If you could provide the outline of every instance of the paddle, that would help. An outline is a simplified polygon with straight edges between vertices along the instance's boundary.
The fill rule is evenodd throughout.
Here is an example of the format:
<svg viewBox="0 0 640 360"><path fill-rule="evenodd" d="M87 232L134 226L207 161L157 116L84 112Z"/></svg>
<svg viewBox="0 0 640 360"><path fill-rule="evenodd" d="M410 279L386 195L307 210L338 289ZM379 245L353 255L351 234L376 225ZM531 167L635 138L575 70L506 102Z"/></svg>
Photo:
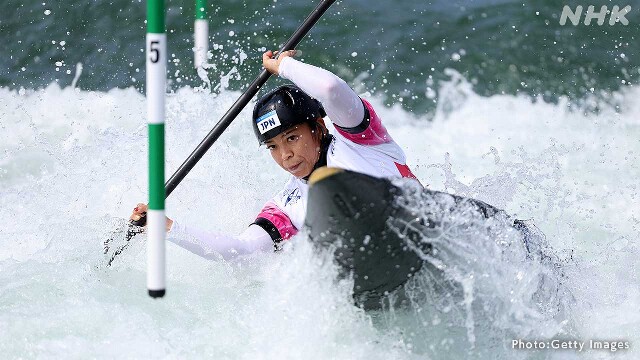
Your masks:
<svg viewBox="0 0 640 360"><path fill-rule="evenodd" d="M177 186L186 176L234 120L260 89L264 85L271 75L265 68L259 75L235 102L214 127L176 171L165 184L165 197L169 196ZM308 33L326 11L336 0L322 0L308 16L286 43L280 48L279 53L288 50L294 49ZM136 221L131 220L125 236L126 243L115 251L107 265L110 266L114 258L124 250L128 245L130 239L141 231L140 227L145 225L147 217L143 217ZM108 238L105 242L105 252L106 254L108 244L113 240Z"/></svg>

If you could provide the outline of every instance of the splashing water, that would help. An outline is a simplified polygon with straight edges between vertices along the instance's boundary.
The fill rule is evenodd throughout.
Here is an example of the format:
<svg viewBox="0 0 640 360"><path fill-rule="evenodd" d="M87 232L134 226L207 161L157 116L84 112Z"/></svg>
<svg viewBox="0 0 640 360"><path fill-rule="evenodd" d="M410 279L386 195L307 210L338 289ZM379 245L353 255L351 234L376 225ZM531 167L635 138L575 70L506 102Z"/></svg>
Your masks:
<svg viewBox="0 0 640 360"><path fill-rule="evenodd" d="M230 262L206 261L170 244L168 248L168 294L161 302L146 297L144 235L138 237L111 268L104 267L103 240L136 203L146 199L146 132L143 96L131 89L96 92L50 86L41 90L0 91L0 215L5 224L0 231L0 350L6 357L87 357L110 358L126 354L131 357L330 358L464 358L470 356L516 358L567 356L634 358L637 354L640 297L637 261L640 226L637 188L640 127L636 90L615 94L626 107L621 111L603 109L597 116L528 98L503 95L481 98L456 78L457 85L439 87L461 94L447 111L438 111L432 123L398 107L385 108L378 97L371 99L394 139L404 147L415 175L432 188L483 200L520 219L531 219L546 237L549 246L539 242L540 250L561 260L561 276L541 257L529 259L520 234L508 225L509 217L500 215L489 221L471 221L468 227L453 226L438 242L438 254L426 259L433 271L419 273L405 286L412 306L366 313L352 305L349 279L335 283L336 270L329 259L313 252L303 233L281 255L259 254ZM169 216L223 232L239 233L287 178L266 153L254 145L246 109L166 202ZM240 94L223 90L215 97L184 87L167 98L167 175L178 166ZM632 349L615 353L599 350L584 352L530 352L510 349L512 337L540 338L564 335L582 339L623 339L632 342ZM455 225L475 217L470 214L448 214ZM539 289L566 289L570 296L551 291L541 293Z"/></svg>
<svg viewBox="0 0 640 360"><path fill-rule="evenodd" d="M396 199L399 206L412 215L391 221L389 225L425 262L423 269L408 282L388 304L396 307L399 299L408 298L409 309L385 322L385 327L391 325L412 329L410 338L413 346L436 357L443 352L462 358L469 357L514 358L513 353L497 351L496 346L506 339L521 339L533 336L545 337L574 335L564 312L574 301L566 285L562 284L563 270L570 262L560 260L534 225L514 220L503 212L488 205L454 197L448 194L424 191L414 183L401 180L395 183L404 189L404 195ZM410 233L422 233L420 239L410 238ZM428 344L419 339L430 338ZM460 335L466 331L466 340Z"/></svg>

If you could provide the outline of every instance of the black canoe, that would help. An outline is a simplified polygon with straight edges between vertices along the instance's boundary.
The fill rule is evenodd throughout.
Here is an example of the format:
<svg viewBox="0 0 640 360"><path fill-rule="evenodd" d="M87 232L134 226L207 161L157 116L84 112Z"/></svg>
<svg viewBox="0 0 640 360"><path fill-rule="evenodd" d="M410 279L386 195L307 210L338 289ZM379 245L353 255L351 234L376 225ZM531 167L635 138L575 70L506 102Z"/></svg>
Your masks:
<svg viewBox="0 0 640 360"><path fill-rule="evenodd" d="M401 287L412 276L423 267L425 254L429 254L431 247L428 242L422 241L426 237L438 237L440 232L436 216L432 219L412 210L398 199L406 195L406 190L393 184L391 180L378 178L347 170L323 167L316 170L311 176L305 225L313 244L321 248L331 248L335 250L334 257L344 276L352 275L354 279L354 299L357 305L367 308L379 308L382 297ZM480 201L421 188L417 189L422 198L432 199L448 208L461 207L471 208L483 217L490 218L501 210ZM524 224L516 220L513 226L525 234L528 230Z"/></svg>

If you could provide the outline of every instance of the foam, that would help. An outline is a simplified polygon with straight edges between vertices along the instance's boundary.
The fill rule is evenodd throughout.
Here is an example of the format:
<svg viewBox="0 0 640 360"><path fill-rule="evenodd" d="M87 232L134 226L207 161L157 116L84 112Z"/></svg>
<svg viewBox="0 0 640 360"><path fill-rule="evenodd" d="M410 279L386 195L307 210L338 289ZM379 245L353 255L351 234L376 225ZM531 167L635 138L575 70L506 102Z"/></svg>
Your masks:
<svg viewBox="0 0 640 360"><path fill-rule="evenodd" d="M109 269L105 269L101 243L114 226L114 219L127 217L135 203L145 201L147 185L146 132L144 97L133 89L92 92L52 85L43 90L0 91L0 216L5 224L0 230L0 331L3 336L0 351L8 357L59 357L72 353L79 357L111 357L126 353L132 357L335 358L408 358L418 347L407 334L413 329L388 328L380 321L349 304L349 283L334 284L335 269L324 259L314 254L302 236L294 239L298 244L281 255L258 255L230 263L205 261L169 244L167 298L155 302L145 295L145 256L142 238ZM464 80L452 74L453 82L440 85L441 102L432 122L397 106L385 109L383 99L374 95L370 100L392 135L406 150L411 167L423 183L437 189L475 197L535 221L561 255L572 251L577 262L569 272L576 303L570 317L579 336L619 337L638 342L638 292L637 265L640 210L637 199L640 116L637 88L615 94L625 106L620 113L605 107L599 115L570 111L566 101L554 105L522 96L477 96ZM166 202L168 215L226 232L240 232L287 179L265 150L258 147L248 124L250 112L246 108ZM224 90L216 96L184 87L167 98L167 177L174 171L232 104L240 93ZM466 347L467 332L449 339ZM532 337L541 332L531 323ZM469 302L476 296L471 286Z"/></svg>

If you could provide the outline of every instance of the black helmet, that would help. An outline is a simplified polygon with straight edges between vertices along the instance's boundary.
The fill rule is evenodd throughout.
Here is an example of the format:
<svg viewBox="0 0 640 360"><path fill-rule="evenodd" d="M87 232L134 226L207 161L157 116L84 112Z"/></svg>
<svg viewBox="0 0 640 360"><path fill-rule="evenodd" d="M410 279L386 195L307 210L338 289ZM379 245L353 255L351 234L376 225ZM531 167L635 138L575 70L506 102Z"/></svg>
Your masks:
<svg viewBox="0 0 640 360"><path fill-rule="evenodd" d="M286 130L292 126L304 123L313 123L317 118L327 116L320 102L311 97L295 85L290 84L281 86L271 91L259 99L255 105L253 112L253 119L252 123L255 134L258 140L261 145L270 139Z"/></svg>

